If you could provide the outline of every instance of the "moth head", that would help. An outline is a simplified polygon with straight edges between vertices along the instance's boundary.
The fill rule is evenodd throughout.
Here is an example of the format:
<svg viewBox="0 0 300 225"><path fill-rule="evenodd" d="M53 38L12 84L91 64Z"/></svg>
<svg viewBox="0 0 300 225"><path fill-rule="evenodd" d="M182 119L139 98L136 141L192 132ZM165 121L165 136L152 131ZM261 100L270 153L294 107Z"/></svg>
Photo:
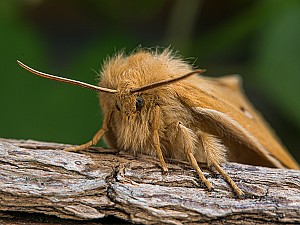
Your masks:
<svg viewBox="0 0 300 225"><path fill-rule="evenodd" d="M118 90L93 85L79 81L74 80L57 76L42 72L36 70L30 67L19 61L17 61L20 66L30 72L38 76L57 81L67 83L78 86L90 89L108 94L115 95L116 100L115 105L116 110L129 114L141 112L148 104L147 100L149 100L149 96L145 95L145 91L167 85L180 81L189 77L195 74L201 73L205 71L200 69L191 72L177 77L148 84L135 88L126 88Z"/></svg>
<svg viewBox="0 0 300 225"><path fill-rule="evenodd" d="M119 112L124 114L128 116L135 114L139 114L146 111L149 107L149 96L146 96L142 94L134 94L128 93L126 94L117 92L115 96L115 109Z"/></svg>

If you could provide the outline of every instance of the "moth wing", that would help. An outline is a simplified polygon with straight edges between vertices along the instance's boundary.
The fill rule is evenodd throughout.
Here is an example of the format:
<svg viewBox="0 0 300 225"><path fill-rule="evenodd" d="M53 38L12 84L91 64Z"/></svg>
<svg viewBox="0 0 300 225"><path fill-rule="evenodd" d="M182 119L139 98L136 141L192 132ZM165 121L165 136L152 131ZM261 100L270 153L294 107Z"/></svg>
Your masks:
<svg viewBox="0 0 300 225"><path fill-rule="evenodd" d="M233 161L242 163L282 168L288 168L299 169L299 165L280 142L273 131L258 112L254 108L246 97L241 89L241 80L237 74L220 78L196 77L193 78L188 92L181 90L182 92L177 94L184 104L191 108L195 121L202 131L215 135L220 138L229 149L229 161Z"/></svg>
<svg viewBox="0 0 300 225"><path fill-rule="evenodd" d="M239 75L235 74L231 75L227 75L222 77L214 78L206 78L209 81L214 81L214 83L218 83L218 85L221 85L226 87L232 90L232 91L239 92L241 91L241 77ZM203 77L204 78L205 80L205 77Z"/></svg>

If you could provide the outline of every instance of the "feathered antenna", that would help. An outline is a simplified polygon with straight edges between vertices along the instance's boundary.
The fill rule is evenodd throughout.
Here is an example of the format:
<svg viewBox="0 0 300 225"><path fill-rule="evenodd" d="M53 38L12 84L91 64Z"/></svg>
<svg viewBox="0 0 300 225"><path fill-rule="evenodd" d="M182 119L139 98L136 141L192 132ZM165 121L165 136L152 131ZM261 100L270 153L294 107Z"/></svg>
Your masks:
<svg viewBox="0 0 300 225"><path fill-rule="evenodd" d="M17 60L17 62L21 67L34 74L41 77L53 80L70 84L90 89L97 91L109 93L117 93L117 90L101 87L93 85L83 82L70 79L61 77L38 71L28 66L21 62L21 61ZM177 82L195 74L199 74L205 72L205 70L199 69L183 75L178 77L172 78L168 80L165 80L145 85L131 90L131 93L139 92L147 90L166 85L176 82Z"/></svg>
<svg viewBox="0 0 300 225"><path fill-rule="evenodd" d="M93 85L79 81L74 80L57 76L53 75L38 71L28 66L21 62L22 61L17 60L17 63L23 68L32 73L41 77L53 80L70 84L98 91L102 92L111 93L116 93L117 91L117 90L106 88L101 87Z"/></svg>
<svg viewBox="0 0 300 225"><path fill-rule="evenodd" d="M199 69L183 75L178 77L173 78L166 80L160 81L158 82L145 85L131 90L131 93L139 92L155 88L161 86L167 85L172 83L177 82L195 74L199 74L205 72L205 70Z"/></svg>

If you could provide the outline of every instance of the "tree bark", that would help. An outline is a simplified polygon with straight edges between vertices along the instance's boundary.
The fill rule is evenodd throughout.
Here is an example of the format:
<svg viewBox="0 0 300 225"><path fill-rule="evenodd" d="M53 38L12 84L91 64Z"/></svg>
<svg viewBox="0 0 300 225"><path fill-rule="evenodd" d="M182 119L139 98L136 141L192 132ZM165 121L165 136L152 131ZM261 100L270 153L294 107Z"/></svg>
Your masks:
<svg viewBox="0 0 300 225"><path fill-rule="evenodd" d="M238 199L233 193L229 186L219 174L212 171L204 170L204 174L214 186L214 190L209 193L199 181L195 172L187 163L172 160L168 161L169 174L163 174L157 159L146 156L135 157L113 149L105 149L98 147L94 147L82 153L77 153L62 151L68 145L27 140L20 140L0 139L0 217L5 216L7 212L41 213L74 220L87 220L98 219L111 215L133 223L150 224L187 224L212 223L217 224L230 223L234 224L285 223L300 223L300 170L275 169L230 163L223 167L246 195L243 199Z"/></svg>

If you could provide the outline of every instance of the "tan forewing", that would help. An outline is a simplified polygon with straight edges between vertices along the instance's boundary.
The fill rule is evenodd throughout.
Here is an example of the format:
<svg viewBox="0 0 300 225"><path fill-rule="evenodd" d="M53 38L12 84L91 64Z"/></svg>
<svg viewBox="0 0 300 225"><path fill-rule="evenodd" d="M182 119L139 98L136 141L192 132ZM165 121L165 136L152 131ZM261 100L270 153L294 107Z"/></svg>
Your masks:
<svg viewBox="0 0 300 225"><path fill-rule="evenodd" d="M190 90L186 91L184 87L178 90L178 95L183 104L190 108L195 118L195 126L199 127L202 131L216 135L229 147L229 161L273 167L299 169L299 166L283 145L279 141L274 132L259 113L254 108L240 89L240 78L237 76L228 76L226 77L218 78L196 77L188 80L190 85L186 84Z"/></svg>

